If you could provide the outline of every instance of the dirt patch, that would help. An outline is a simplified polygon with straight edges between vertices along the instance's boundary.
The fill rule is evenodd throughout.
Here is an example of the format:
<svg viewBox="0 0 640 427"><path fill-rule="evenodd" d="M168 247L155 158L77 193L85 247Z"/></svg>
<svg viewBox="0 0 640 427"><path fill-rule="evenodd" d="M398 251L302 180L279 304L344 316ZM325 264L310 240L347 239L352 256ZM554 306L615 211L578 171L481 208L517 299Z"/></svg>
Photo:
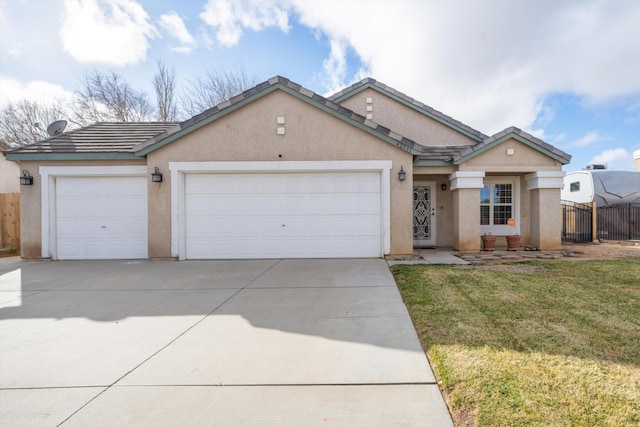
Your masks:
<svg viewBox="0 0 640 427"><path fill-rule="evenodd" d="M627 258L640 259L640 242L631 241L625 242L607 241L599 244L587 243L566 243L562 244L564 256L562 259L569 260L587 260L591 259L596 260L623 259Z"/></svg>

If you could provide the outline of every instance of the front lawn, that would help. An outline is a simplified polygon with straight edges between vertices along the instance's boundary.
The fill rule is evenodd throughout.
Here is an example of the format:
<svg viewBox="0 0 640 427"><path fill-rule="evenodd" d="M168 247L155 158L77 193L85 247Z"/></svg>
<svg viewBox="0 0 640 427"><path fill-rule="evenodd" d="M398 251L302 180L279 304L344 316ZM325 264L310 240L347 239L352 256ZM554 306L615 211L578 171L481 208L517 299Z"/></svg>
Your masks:
<svg viewBox="0 0 640 427"><path fill-rule="evenodd" d="M521 263L468 266L395 265L392 269L421 341L443 390L457 426L475 425L486 426L617 426L640 425L640 260L619 260L615 261L540 261Z"/></svg>

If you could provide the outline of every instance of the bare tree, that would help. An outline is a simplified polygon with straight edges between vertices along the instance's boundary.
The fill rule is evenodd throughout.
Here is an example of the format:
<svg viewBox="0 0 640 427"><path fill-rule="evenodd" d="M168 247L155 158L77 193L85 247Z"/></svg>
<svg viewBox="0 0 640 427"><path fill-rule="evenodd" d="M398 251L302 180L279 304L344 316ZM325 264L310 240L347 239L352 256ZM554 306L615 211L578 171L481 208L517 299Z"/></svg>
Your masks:
<svg viewBox="0 0 640 427"><path fill-rule="evenodd" d="M176 92L175 73L173 69L168 69L162 60L157 60L158 71L153 78L153 83L156 95L158 114L158 120L166 122L177 120L178 114L176 103Z"/></svg>
<svg viewBox="0 0 640 427"><path fill-rule="evenodd" d="M17 102L8 104L0 110L0 139L11 147L16 147L49 137L46 131L48 125L54 121L61 119L67 119L68 116L65 103L59 100L50 105L46 105L24 99Z"/></svg>
<svg viewBox="0 0 640 427"><path fill-rule="evenodd" d="M74 105L74 120L78 123L84 125L100 121L109 121L132 122L149 120L153 112L153 108L146 93L135 89L118 74L114 72L108 74L97 71L85 75L82 81L82 89L76 93L76 99Z"/></svg>
<svg viewBox="0 0 640 427"><path fill-rule="evenodd" d="M249 79L246 73L243 69L236 69L231 71L222 69L207 70L205 77L190 81L190 87L186 89L182 97L182 109L186 115L191 116L198 114L230 98L255 85L255 79Z"/></svg>

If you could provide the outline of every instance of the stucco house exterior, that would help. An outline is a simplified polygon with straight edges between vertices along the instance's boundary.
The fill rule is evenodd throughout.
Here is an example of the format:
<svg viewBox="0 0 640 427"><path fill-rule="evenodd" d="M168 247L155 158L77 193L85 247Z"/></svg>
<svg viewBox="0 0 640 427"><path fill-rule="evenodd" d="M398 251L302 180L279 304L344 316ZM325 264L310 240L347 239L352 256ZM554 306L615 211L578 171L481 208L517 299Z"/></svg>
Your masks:
<svg viewBox="0 0 640 427"><path fill-rule="evenodd" d="M20 188L18 178L20 174L19 164L14 161L8 161L3 154L3 153L11 148L0 140L0 194L20 193Z"/></svg>
<svg viewBox="0 0 640 427"><path fill-rule="evenodd" d="M34 184L22 187L21 208L22 257L27 258L78 259L107 258L194 259L378 257L412 254L415 247L442 247L465 251L480 250L482 233L501 235L520 233L522 242L545 250L559 249L561 233L560 191L563 184L562 166L571 160L568 154L514 127L489 137L369 77L327 99L278 75L209 110L180 123L99 123L41 141L7 153L7 159L18 160L34 177Z"/></svg>

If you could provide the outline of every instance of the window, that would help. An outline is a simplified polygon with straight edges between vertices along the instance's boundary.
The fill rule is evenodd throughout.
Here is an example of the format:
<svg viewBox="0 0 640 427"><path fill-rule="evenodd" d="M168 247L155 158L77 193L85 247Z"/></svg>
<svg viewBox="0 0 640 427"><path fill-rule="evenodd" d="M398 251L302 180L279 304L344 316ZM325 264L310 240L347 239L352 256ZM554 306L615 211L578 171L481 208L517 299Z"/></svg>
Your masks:
<svg viewBox="0 0 640 427"><path fill-rule="evenodd" d="M579 192L580 190L580 182L578 181L576 182L574 182L570 183L570 192Z"/></svg>
<svg viewBox="0 0 640 427"><path fill-rule="evenodd" d="M517 179L487 178L483 187L480 191L480 221L482 232L500 235L511 234L519 232L519 225L517 197ZM508 226L508 220L512 218L516 220L516 227Z"/></svg>

